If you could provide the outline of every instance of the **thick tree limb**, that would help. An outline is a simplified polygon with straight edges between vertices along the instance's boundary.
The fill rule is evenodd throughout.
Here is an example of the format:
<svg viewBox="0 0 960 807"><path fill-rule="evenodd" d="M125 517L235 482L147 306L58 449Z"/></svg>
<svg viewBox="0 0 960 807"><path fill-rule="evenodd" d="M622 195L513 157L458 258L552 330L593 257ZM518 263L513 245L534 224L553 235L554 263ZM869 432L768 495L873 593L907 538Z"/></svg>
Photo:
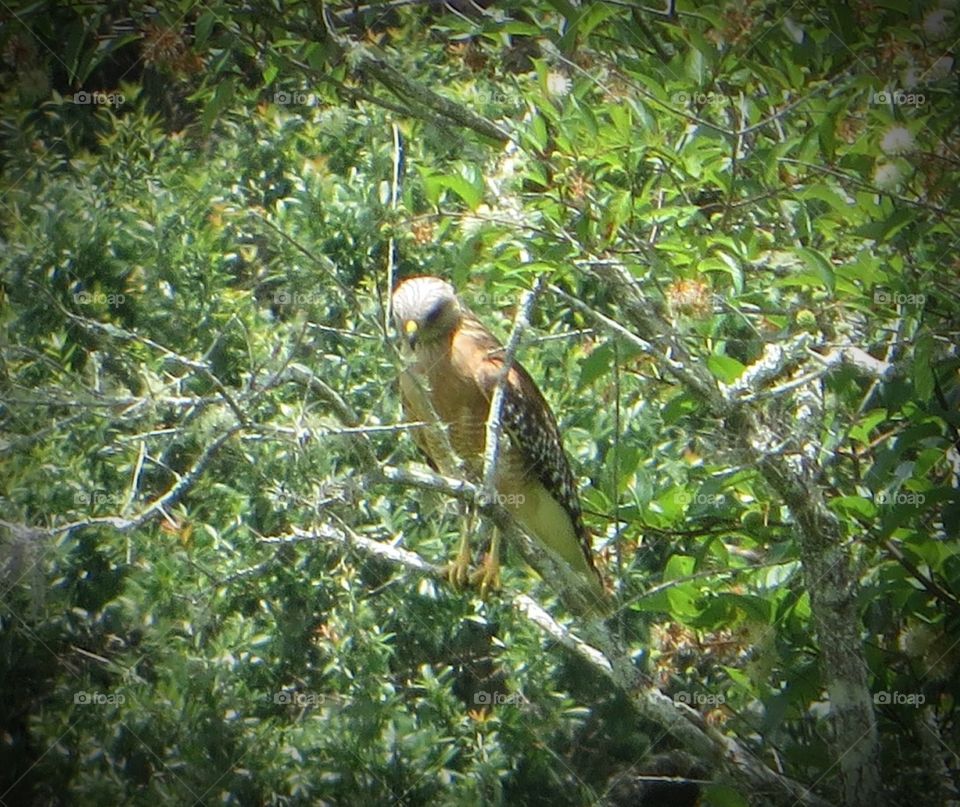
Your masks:
<svg viewBox="0 0 960 807"><path fill-rule="evenodd" d="M841 771L845 805L871 807L882 802L883 787L879 764L879 740L859 628L860 619L856 604L857 583L852 561L838 519L827 507L818 481L822 472L814 452L804 450L790 455L760 422L751 406L731 399L700 362L693 359L672 335L672 330L645 299L626 268L606 262L590 264L590 271L613 291L630 326L649 344L666 344L667 369L718 418L724 420L730 433L737 435L742 450L791 511L794 520L807 589L821 649L821 669L830 699L834 733L830 743ZM745 373L756 382L772 380L778 367L788 366L806 343L802 338L778 350L773 349ZM840 360L879 372L876 363L863 361L866 354L845 352ZM787 442L817 443L816 436L795 435Z"/></svg>
<svg viewBox="0 0 960 807"><path fill-rule="evenodd" d="M518 528L508 511L494 500L485 496L481 487L467 481L419 470L382 466L370 472L366 478L371 482L384 482L442 493L474 506L485 516L491 519L505 537L520 553L526 562L546 580L555 581L555 588L561 601L570 612L576 614L589 613L595 604L595 594L587 582L547 548L532 540ZM631 662L627 667L620 666L621 683L626 687L632 686L637 678L637 673ZM615 643L604 626L597 629L596 640L612 647Z"/></svg>

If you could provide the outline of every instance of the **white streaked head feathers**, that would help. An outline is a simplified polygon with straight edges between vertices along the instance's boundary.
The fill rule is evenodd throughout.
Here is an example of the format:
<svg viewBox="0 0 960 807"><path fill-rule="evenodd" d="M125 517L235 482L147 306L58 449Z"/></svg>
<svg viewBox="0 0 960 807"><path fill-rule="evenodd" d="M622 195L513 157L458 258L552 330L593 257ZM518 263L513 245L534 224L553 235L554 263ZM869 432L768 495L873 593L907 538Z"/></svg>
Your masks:
<svg viewBox="0 0 960 807"><path fill-rule="evenodd" d="M462 311L453 286L440 278L431 276L419 276L402 281L395 289L392 302L394 322L401 335L406 338L412 349L419 342L428 342L446 335L459 323Z"/></svg>

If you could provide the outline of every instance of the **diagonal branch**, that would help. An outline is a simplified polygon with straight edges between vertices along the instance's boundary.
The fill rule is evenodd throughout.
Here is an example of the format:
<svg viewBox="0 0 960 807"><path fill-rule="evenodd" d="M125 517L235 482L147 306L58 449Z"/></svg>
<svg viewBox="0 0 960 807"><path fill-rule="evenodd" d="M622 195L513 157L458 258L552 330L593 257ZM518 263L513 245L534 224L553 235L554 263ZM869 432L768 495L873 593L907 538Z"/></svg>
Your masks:
<svg viewBox="0 0 960 807"><path fill-rule="evenodd" d="M739 438L740 450L759 470L766 482L780 497L792 514L821 652L821 667L831 703L834 732L831 745L838 762L847 805L869 805L880 802L883 788L879 764L879 740L859 626L860 618L857 606L857 582L852 559L839 520L827 506L819 483L823 470L815 458L818 452L785 453L750 404L734 400L719 387L702 363L690 356L672 333L668 323L656 314L625 267L604 262L590 263L590 272L612 289L630 326L648 343L668 345L660 355L670 360L665 367ZM793 348L805 347L802 339L785 350L773 350L745 373L757 381L771 379L778 369L790 363ZM839 361L870 370L873 376L890 371L864 359L864 354L847 351ZM798 441L803 435L789 437L788 444ZM578 308L592 310L581 303Z"/></svg>
<svg viewBox="0 0 960 807"><path fill-rule="evenodd" d="M354 42L336 31L333 17L322 0L314 0L315 21L319 33L345 60L356 72L378 81L409 107L419 107L431 110L446 119L476 132L497 142L511 141L510 133L484 117L473 112L467 108L446 98L423 85L413 81L384 59L376 56L367 47Z"/></svg>
<svg viewBox="0 0 960 807"><path fill-rule="evenodd" d="M830 807L827 803L798 783L773 771L745 747L707 724L699 713L682 703L674 702L649 683L625 689L639 715L663 727L673 735L691 752L727 770L731 776L752 792L778 793L788 798L793 806ZM296 530L284 535L261 538L264 544L281 544L320 541L340 544L416 573L440 580L445 579L443 567L428 562L415 553L388 543L361 536L348 529L325 524L312 531ZM528 596L520 595L513 599L513 607L546 635L576 654L601 675L621 689L624 682L617 677L616 661L574 634L570 629L560 624L546 611ZM438 489L443 489L442 478L423 481ZM397 480L403 478L402 474L390 473Z"/></svg>
<svg viewBox="0 0 960 807"><path fill-rule="evenodd" d="M194 486L222 446L235 434L243 429L243 424L235 424L209 443L188 471L184 474L163 494L157 498L135 516L128 519L115 516L96 517L57 526L47 531L51 534L66 533L79 528L102 525L111 527L123 533L138 529L178 500Z"/></svg>

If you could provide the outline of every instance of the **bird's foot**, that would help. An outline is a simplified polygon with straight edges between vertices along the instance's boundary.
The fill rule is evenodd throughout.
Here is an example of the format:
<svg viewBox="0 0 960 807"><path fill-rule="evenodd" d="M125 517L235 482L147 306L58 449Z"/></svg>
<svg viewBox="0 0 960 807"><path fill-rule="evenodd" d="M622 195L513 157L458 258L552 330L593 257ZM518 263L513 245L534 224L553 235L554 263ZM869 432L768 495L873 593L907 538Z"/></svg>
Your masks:
<svg viewBox="0 0 960 807"><path fill-rule="evenodd" d="M468 544L463 541L455 559L448 564L446 568L446 575L452 587L458 591L464 589L471 581L474 573L471 573L470 566L471 559Z"/></svg>
<svg viewBox="0 0 960 807"><path fill-rule="evenodd" d="M481 598L485 599L489 593L500 589L500 567L499 560L494 552L490 552L485 557L482 565L471 574L470 581L473 585L478 586Z"/></svg>

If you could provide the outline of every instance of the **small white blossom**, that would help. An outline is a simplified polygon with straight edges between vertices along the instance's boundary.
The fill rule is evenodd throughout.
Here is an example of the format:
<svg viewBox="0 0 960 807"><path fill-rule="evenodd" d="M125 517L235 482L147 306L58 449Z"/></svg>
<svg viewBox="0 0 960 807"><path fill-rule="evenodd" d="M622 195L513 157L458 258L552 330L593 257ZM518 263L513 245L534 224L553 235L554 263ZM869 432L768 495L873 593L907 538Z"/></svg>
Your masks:
<svg viewBox="0 0 960 807"><path fill-rule="evenodd" d="M915 147L915 141L913 135L905 126L900 125L896 125L889 128L884 134L880 142L880 146L884 153L894 155L904 154L912 151Z"/></svg>
<svg viewBox="0 0 960 807"><path fill-rule="evenodd" d="M894 163L885 163L877 166L874 172L874 184L878 187L884 190L892 190L899 184L901 177L901 171Z"/></svg>
<svg viewBox="0 0 960 807"><path fill-rule="evenodd" d="M546 89L549 94L557 97L567 95L570 91L571 87L571 83L569 78L561 73L555 72L549 72L546 78Z"/></svg>
<svg viewBox="0 0 960 807"><path fill-rule="evenodd" d="M925 35L932 40L942 40L950 35L952 19L952 12L948 9L941 8L930 12L923 18L922 27Z"/></svg>

